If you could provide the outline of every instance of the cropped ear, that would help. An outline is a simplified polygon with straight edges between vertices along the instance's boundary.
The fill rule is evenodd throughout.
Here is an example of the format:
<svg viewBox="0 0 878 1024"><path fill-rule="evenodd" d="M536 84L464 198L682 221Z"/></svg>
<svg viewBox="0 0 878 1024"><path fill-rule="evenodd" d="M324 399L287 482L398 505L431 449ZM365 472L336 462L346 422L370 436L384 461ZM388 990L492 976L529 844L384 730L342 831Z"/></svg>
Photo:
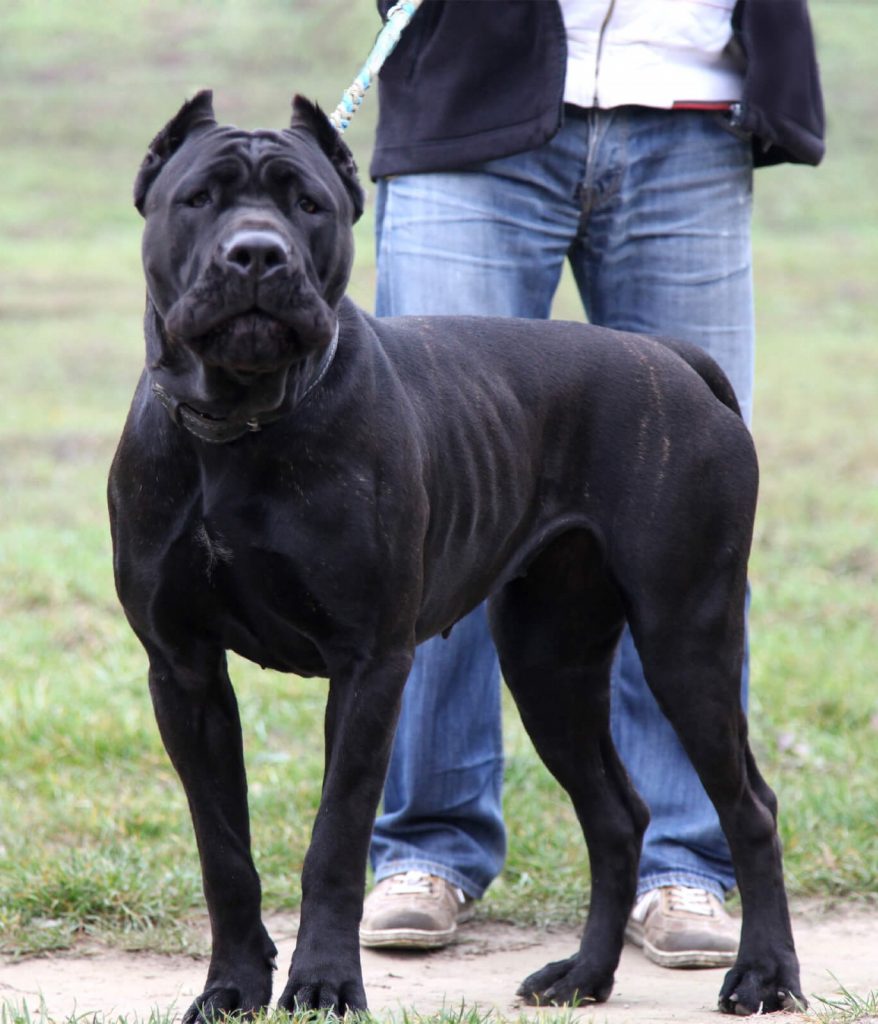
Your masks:
<svg viewBox="0 0 878 1024"><path fill-rule="evenodd" d="M364 207L365 195L358 178L357 166L350 150L320 107L300 95L296 95L292 100L293 113L290 128L304 128L312 134L337 171L353 202L355 223L361 215Z"/></svg>
<svg viewBox="0 0 878 1024"><path fill-rule="evenodd" d="M188 136L216 125L212 103L212 90L202 90L182 106L178 112L155 137L150 144L148 152L141 165L134 184L134 203L139 212L143 215L146 196L150 187L166 162L180 147Z"/></svg>

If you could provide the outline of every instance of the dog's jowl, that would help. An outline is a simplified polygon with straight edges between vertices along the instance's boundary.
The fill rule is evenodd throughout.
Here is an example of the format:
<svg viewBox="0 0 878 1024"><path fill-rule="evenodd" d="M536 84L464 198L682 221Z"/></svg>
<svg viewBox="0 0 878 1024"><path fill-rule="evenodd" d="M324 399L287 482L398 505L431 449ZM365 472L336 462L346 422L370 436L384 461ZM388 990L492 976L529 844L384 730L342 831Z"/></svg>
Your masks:
<svg viewBox="0 0 878 1024"><path fill-rule="evenodd" d="M329 678L323 795L302 873L302 912L297 947L279 1000L282 1007L365 1008L358 941L367 852L403 687L416 643L442 631L486 598L503 672L538 752L573 801L587 840L592 876L591 906L581 945L569 960L548 965L522 982L529 1001L607 1000L635 892L639 844L648 816L613 749L608 726L608 670L624 621L630 623L651 689L674 726L716 807L733 855L743 906L740 953L721 990L722 1010L777 1010L801 998L776 831L776 802L751 757L739 696L746 574L757 487L756 455L728 384L711 359L691 347L575 324L476 318L373 319L343 297L353 255L351 230L364 200L350 153L318 109L296 98L289 129L248 132L215 123L209 92L184 106L151 144L135 184L135 203L145 218L146 362L112 468L109 493L118 594L149 659L149 686L162 739L185 788L195 829L212 932L212 956L204 989L187 1014L187 1021L270 1004L275 948L260 919L260 886L251 856L240 720L225 660L228 649L274 669Z"/></svg>

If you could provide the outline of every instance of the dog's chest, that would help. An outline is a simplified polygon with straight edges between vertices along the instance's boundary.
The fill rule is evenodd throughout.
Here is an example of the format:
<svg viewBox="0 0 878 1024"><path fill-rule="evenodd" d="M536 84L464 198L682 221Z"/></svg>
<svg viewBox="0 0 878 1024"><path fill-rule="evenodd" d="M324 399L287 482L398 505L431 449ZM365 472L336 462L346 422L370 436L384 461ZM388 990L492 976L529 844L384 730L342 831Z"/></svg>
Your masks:
<svg viewBox="0 0 878 1024"><path fill-rule="evenodd" d="M240 523L227 516L204 516L194 523L190 537L194 574L189 584L207 595L212 609L213 627L219 631L223 646L263 666L305 675L325 675L323 661L309 636L313 636L319 613L319 604L302 581L302 573L297 560L287 551L276 550L266 542L241 533Z"/></svg>
<svg viewBox="0 0 878 1024"><path fill-rule="evenodd" d="M234 563L235 554L232 547L217 527L210 528L207 521L203 519L194 527L193 538L196 550L200 552L204 576L209 584L213 581L217 568L221 565L230 566Z"/></svg>

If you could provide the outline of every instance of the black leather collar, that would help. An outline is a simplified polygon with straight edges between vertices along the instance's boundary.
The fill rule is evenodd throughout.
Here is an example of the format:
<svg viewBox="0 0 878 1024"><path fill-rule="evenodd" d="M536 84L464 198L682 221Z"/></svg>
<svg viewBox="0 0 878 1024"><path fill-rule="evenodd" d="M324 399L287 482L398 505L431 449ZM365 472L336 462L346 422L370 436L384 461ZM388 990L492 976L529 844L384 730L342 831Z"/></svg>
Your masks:
<svg viewBox="0 0 878 1024"><path fill-rule="evenodd" d="M274 411L253 417L245 421L212 417L175 398L159 383L153 382L152 393L168 412L173 422L201 440L209 443L218 444L231 442L251 432L261 431L262 427L275 421L283 416L284 412ZM299 402L303 401L323 380L334 358L338 346L339 327L337 322L333 336L314 377L300 397Z"/></svg>

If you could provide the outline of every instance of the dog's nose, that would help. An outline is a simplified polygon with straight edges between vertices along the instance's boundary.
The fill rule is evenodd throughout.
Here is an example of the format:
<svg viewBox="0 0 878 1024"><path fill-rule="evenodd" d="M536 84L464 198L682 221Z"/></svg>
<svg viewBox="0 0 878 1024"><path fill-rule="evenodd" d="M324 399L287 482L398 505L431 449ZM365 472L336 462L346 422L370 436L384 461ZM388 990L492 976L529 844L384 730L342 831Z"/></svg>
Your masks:
<svg viewBox="0 0 878 1024"><path fill-rule="evenodd" d="M256 279L262 279L288 266L290 255L290 251L283 238L276 232L264 229L241 229L223 244L222 253L227 264L240 273Z"/></svg>

